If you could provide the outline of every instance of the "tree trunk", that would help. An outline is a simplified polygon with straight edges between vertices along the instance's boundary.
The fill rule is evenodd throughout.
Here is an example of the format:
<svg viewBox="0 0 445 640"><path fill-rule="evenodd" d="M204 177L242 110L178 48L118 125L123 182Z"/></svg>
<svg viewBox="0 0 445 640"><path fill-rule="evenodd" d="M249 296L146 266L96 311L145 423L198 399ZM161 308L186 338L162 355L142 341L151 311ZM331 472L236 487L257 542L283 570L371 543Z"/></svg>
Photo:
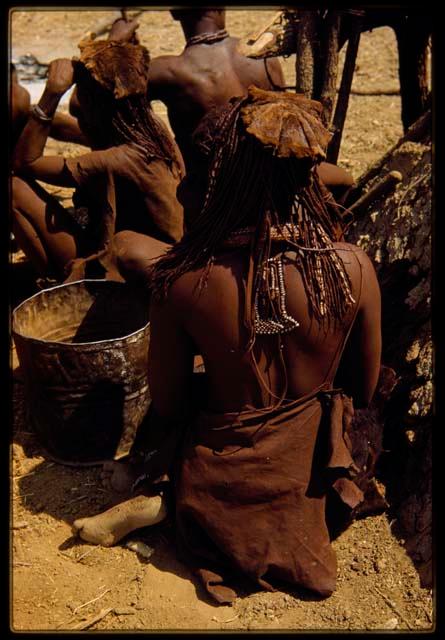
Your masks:
<svg viewBox="0 0 445 640"><path fill-rule="evenodd" d="M427 49L429 37L432 29L429 16L410 14L395 27L399 57L399 75L401 91L402 109L402 120L405 132L412 123L416 121L427 108L428 91L427 72Z"/></svg>
<svg viewBox="0 0 445 640"><path fill-rule="evenodd" d="M301 11L299 15L300 19L298 27L297 42L296 77L296 83L297 91L303 93L306 98L312 98L314 87L314 73L316 61L316 55L315 51L317 34L317 16L315 11Z"/></svg>
<svg viewBox="0 0 445 640"><path fill-rule="evenodd" d="M357 54L358 51L363 20L363 16L353 16L353 21L349 35L347 48L341 82L339 90L333 123L334 134L328 149L327 158L328 162L336 164L338 158L343 130L345 120L348 107Z"/></svg>
<svg viewBox="0 0 445 640"><path fill-rule="evenodd" d="M405 541L405 546L419 572L422 585L430 588L432 584L431 514L431 434L432 412L432 342L430 321L431 275L431 144L428 134L420 141L404 141L395 146L381 167L381 174L399 170L403 178L391 195L371 203L368 210L350 228L347 240L361 246L374 261L382 292L382 307L383 363L396 371L396 385L380 411L379 418L384 426L383 455L378 466L380 477L386 483L386 497L390 505L391 517L397 518L393 532ZM368 188L380 177L375 175L367 183Z"/></svg>
<svg viewBox="0 0 445 640"><path fill-rule="evenodd" d="M339 11L329 10L323 25L323 36L320 48L320 55L316 67L316 75L318 75L320 80L319 99L323 106L322 118L326 127L330 126L336 95L336 88L338 69L338 39L340 24L340 15Z"/></svg>
<svg viewBox="0 0 445 640"><path fill-rule="evenodd" d="M350 206L357 198L361 197L364 189L368 188L374 179L383 173L385 165L391 162L391 158L395 155L398 149L406 142L420 142L427 137L431 135L431 130L432 122L430 109L417 120L413 123L403 136L399 140L385 155L371 166L357 181L356 185L351 188L344 197L344 206Z"/></svg>

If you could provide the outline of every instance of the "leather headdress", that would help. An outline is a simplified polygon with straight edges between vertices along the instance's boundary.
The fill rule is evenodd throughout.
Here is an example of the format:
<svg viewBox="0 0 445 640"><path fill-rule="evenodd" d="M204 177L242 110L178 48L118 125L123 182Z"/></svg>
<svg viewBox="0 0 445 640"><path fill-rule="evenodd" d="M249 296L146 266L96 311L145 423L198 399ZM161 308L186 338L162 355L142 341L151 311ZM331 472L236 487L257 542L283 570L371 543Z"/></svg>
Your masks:
<svg viewBox="0 0 445 640"><path fill-rule="evenodd" d="M150 56L148 51L143 45L113 41L104 41L84 40L78 45L81 52L80 61L89 71L94 79L104 88L112 93L116 99L138 94L144 94L147 90Z"/></svg>
<svg viewBox="0 0 445 640"><path fill-rule="evenodd" d="M325 151L332 135L323 125L320 118L323 106L318 102L293 93L267 91L251 86L248 91L248 101L241 109L241 117L247 132L256 138L267 147L272 148L275 156L282 158L295 157L299 159L312 158L315 163L325 159L326 155Z"/></svg>

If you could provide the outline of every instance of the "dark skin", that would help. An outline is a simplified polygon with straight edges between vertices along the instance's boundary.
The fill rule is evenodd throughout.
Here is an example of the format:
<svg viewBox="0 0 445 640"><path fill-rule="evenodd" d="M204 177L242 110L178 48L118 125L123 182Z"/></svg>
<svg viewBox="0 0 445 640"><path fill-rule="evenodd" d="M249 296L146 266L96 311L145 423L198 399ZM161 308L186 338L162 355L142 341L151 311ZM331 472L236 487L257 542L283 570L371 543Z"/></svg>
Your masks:
<svg viewBox="0 0 445 640"><path fill-rule="evenodd" d="M63 187L75 188L77 185L72 175L66 170L64 157L58 156L43 156L44 148L51 129L51 122L46 123L30 117L15 147L12 160L15 175L13 179L12 224L16 239L39 273L46 274L49 268L69 281L84 277L82 271L85 259L79 257L76 235L68 223L66 213L58 201L35 182L37 180ZM74 82L74 63L68 59L58 59L50 63L46 86L38 104L49 117L54 115L61 98ZM114 236L112 250L114 257L108 264L109 271L106 277L119 280L123 279L117 267L121 262L132 265L137 258L129 250L129 232L124 231ZM154 258L164 252L168 245L152 238L138 234L144 248L144 260ZM87 111L78 103L79 124L89 132L93 131ZM104 225L108 224L106 219L107 213L104 209ZM138 264L139 269L145 264L142 260ZM92 147L96 147L94 140L90 140ZM117 265L113 262L117 258Z"/></svg>
<svg viewBox="0 0 445 640"><path fill-rule="evenodd" d="M202 273L202 269L184 274L173 285L166 301L162 303L151 301L151 339L149 357L150 386L154 408L164 418L177 419L187 413L195 349L202 355L208 379L208 395L205 399L205 408L215 412L239 411L249 405L259 407L272 403L274 398L262 395L243 349L246 338L245 328L240 325L240 316L243 306L243 288L241 284L245 278L246 251L238 249L219 254L211 271L207 287L199 295L196 286ZM359 298L360 268L362 272L362 288L357 315L342 361L349 361L348 372L341 367L335 383L341 386L360 408L369 404L376 387L380 365L381 345L380 322L380 292L374 268L365 253L352 244L336 243L335 247L349 274L355 299ZM300 327L282 337L284 357L288 374L288 397L297 399L322 384L352 318L352 309L338 328L332 327L325 333L316 320L310 318L307 298L300 273L293 262L293 251L286 252L285 274L288 312L300 322ZM282 375L276 351L276 338L258 336L255 349L261 373L274 394L279 397L282 387Z"/></svg>
<svg viewBox="0 0 445 640"><path fill-rule="evenodd" d="M215 106L224 104L232 97L245 95L248 87L252 84L267 90L284 86L284 77L278 60L272 59L267 61L253 60L239 54L236 49L238 38L229 37L213 44L197 44L185 48L179 56L166 55L153 59L150 66L149 85L149 97L153 100L161 100L167 107L168 116L187 166L188 154L188 146L193 132L204 115ZM181 26L186 39L206 33L214 33L225 28L225 10L209 10L202 14L198 11L190 11L180 17Z"/></svg>
<svg viewBox="0 0 445 640"><path fill-rule="evenodd" d="M196 169L191 163L191 151L192 135L202 118L214 107L227 103L230 98L245 96L250 84L266 90L272 90L286 86L279 59L254 60L242 55L237 51L238 38L230 37L213 44L200 44L189 46L178 56L166 55L155 58L150 62L149 79L149 100L160 100L166 105L169 121L184 159L187 170ZM225 10L181 11L176 17L180 22L186 40L204 33L215 33L225 28ZM343 169L329 163L322 162L317 169L320 178L331 191L338 203L353 183L353 177ZM108 38L126 41L134 40L138 23L134 21L117 20L113 27ZM189 198L184 192L179 197L187 208L190 198L195 199L195 194Z"/></svg>
<svg viewBox="0 0 445 640"><path fill-rule="evenodd" d="M13 139L17 141L27 122L30 114L31 102L29 93L18 81L17 73L14 69L11 74L11 124L13 132ZM51 124L49 136L59 141L75 143L80 145L89 146L89 141L80 128L76 118L72 114L68 114L56 111Z"/></svg>
<svg viewBox="0 0 445 640"><path fill-rule="evenodd" d="M155 412L167 421L182 423L189 417L194 355L196 350L203 355L208 381L208 394L202 400L203 407L215 412L235 412L247 407L268 405L274 398L262 396L244 351L245 331L240 320L243 303L243 282L246 276L246 248L220 252L210 273L207 287L198 295L196 286L203 270L188 272L174 282L164 303L152 300L150 310L151 332L148 369L150 389ZM327 379L353 397L356 408L368 405L376 388L379 373L381 348L380 311L380 292L374 268L365 253L354 245L336 242L335 248L344 263L352 284L353 296L359 301L357 310L352 307L338 327L332 327L326 332L309 316L308 301L300 274L293 262L293 251L286 252L285 276L288 312L299 320L300 326L283 337L283 353L288 375L288 398L298 398L312 391ZM73 532L90 543L108 546L115 544L132 530L155 524L165 517L167 506L164 498L144 489L141 493L98 515L76 520L73 524ZM261 372L275 396L281 395L282 378L275 338L257 337L255 350ZM122 482L121 492L131 487L134 476L124 465L115 462L109 470L110 475ZM337 374L334 367L329 374L331 364L348 328L355 310L357 314ZM360 270L362 275L360 296Z"/></svg>

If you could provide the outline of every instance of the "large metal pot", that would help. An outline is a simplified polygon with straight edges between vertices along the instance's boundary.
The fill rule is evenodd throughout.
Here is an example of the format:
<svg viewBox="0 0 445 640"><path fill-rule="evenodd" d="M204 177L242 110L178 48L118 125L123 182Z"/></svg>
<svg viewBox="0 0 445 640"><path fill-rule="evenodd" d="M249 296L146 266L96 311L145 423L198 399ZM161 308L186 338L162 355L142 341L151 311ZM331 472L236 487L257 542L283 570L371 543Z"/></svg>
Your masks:
<svg viewBox="0 0 445 640"><path fill-rule="evenodd" d="M149 311L148 297L128 284L102 280L82 280L44 290L21 303L12 313L13 327L12 332L22 373L25 381L26 413L47 453L56 461L67 464L98 464L107 459L117 459L127 454L150 403L148 383Z"/></svg>

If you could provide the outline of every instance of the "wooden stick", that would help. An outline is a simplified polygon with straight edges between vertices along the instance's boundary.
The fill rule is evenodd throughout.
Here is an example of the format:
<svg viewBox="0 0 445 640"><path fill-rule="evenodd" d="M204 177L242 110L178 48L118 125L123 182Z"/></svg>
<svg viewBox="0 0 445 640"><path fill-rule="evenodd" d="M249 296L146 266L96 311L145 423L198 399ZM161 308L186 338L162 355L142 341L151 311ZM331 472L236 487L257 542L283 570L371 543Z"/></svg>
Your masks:
<svg viewBox="0 0 445 640"><path fill-rule="evenodd" d="M28 472L21 474L20 474L13 476L14 481L15 480L20 478L25 477L32 475L33 475L37 472L34 470L29 472Z"/></svg>
<svg viewBox="0 0 445 640"><path fill-rule="evenodd" d="M372 202L385 195L397 184L402 181L403 177L399 171L392 171L386 175L380 181L373 185L370 190L360 197L358 200L348 207L349 211L357 215L358 213L366 210Z"/></svg>
<svg viewBox="0 0 445 640"><path fill-rule="evenodd" d="M107 17L96 23L96 26L86 32L80 39L81 40L92 38L99 36L105 33L110 30L112 25L117 19L121 18L121 11L113 11L113 18Z"/></svg>
<svg viewBox="0 0 445 640"><path fill-rule="evenodd" d="M410 630L412 629L411 625L407 619L404 616L397 608L393 602L383 593L376 587L374 587L376 591L385 601L391 608L402 620L407 626Z"/></svg>
<svg viewBox="0 0 445 640"><path fill-rule="evenodd" d="M351 95L366 96L378 96L382 95L387 96L393 96L400 95L400 89L395 88L393 89L368 89L370 90L351 89L350 93Z"/></svg>
<svg viewBox="0 0 445 640"><path fill-rule="evenodd" d="M221 622L225 624L231 622L235 620L239 617L240 613L239 613L233 617L228 619L229 620L222 620Z"/></svg>
<svg viewBox="0 0 445 640"><path fill-rule="evenodd" d="M81 609L86 606L100 599L107 593L111 591L110 587L109 589L108 587L102 594L91 600L75 608L73 612L75 614Z"/></svg>
<svg viewBox="0 0 445 640"><path fill-rule="evenodd" d="M280 11L274 15L272 19L268 21L265 27L260 28L260 30L247 36L246 43L250 45L255 43L279 18L283 15L284 11Z"/></svg>
<svg viewBox="0 0 445 640"><path fill-rule="evenodd" d="M122 18L128 20L127 14L126 10L122 9L122 10L113 12L113 18L108 17L97 23L95 27L87 32L82 36L80 40L90 38L97 37L106 33L110 31L112 26L115 21ZM144 11L139 10L134 12L133 16L130 18L133 19ZM125 17L123 15L125 12Z"/></svg>
<svg viewBox="0 0 445 640"><path fill-rule="evenodd" d="M80 560L87 556L97 549L97 546L94 546L90 549L89 549L78 557L75 561L80 562Z"/></svg>
<svg viewBox="0 0 445 640"><path fill-rule="evenodd" d="M84 499L88 497L87 495L81 495L83 496L79 496L68 502L67 504L71 504L80 500Z"/></svg>
<svg viewBox="0 0 445 640"><path fill-rule="evenodd" d="M388 152L368 169L359 179L354 187L352 187L343 199L346 207L349 202L356 200L366 184L377 175L380 173L383 167L397 149L403 144L408 141L420 141L426 134L431 125L431 110L429 110L418 119Z"/></svg>
<svg viewBox="0 0 445 640"><path fill-rule="evenodd" d="M363 16L356 16L354 20L348 42L344 65L342 75L333 122L334 135L329 145L327 156L327 161L336 164L338 158L343 130L346 117L354 72L356 59L359 46Z"/></svg>
<svg viewBox="0 0 445 640"><path fill-rule="evenodd" d="M82 630L87 628L91 626L101 620L111 612L113 611L113 608L105 608L107 609L102 609L99 613L88 620L84 622L81 622L70 628L73 630Z"/></svg>

